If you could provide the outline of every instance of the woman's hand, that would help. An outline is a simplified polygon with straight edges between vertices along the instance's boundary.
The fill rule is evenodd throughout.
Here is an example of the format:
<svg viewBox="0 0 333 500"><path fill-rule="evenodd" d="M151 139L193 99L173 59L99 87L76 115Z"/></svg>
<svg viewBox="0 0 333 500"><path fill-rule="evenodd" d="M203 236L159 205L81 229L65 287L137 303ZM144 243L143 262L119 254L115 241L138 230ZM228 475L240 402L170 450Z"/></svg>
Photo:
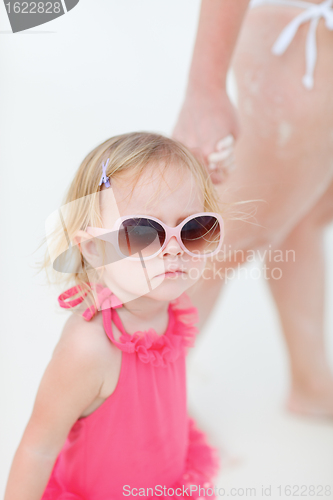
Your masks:
<svg viewBox="0 0 333 500"><path fill-rule="evenodd" d="M173 137L183 143L206 165L214 183L219 184L225 180L229 171L234 167L233 154L233 145L239 134L239 126L237 113L228 96L224 89L211 91L206 90L198 92L189 92L186 97L173 133Z"/></svg>
<svg viewBox="0 0 333 500"><path fill-rule="evenodd" d="M226 93L226 79L241 26L249 4L249 0L202 0L197 34L190 68L186 98L182 108L173 134L174 138L182 142L194 152L208 167L210 163L217 167L216 171L210 170L213 182L218 183L223 181L232 165L232 144L224 144L219 141L231 135L236 140L239 134L239 128L237 115ZM213 152L221 154L208 158Z"/></svg>

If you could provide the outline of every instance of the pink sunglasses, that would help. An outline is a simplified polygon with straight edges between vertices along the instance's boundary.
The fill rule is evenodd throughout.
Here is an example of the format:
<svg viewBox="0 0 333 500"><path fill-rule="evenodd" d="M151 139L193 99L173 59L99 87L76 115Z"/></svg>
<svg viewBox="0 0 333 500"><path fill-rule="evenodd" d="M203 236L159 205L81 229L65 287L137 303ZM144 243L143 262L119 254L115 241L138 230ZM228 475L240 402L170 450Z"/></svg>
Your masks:
<svg viewBox="0 0 333 500"><path fill-rule="evenodd" d="M223 219L219 214L207 212L204 212L189 216L185 219L176 227L169 227L157 218L144 215L135 215L122 217L117 220L112 230L103 228L87 227L86 231L94 237L112 244L120 256L131 260L140 261L142 258L147 259L152 259L165 249L169 241L172 237L176 237L179 246L188 254L194 257L205 257L212 256L218 253L221 248L223 239ZM139 257L133 257L136 253Z"/></svg>

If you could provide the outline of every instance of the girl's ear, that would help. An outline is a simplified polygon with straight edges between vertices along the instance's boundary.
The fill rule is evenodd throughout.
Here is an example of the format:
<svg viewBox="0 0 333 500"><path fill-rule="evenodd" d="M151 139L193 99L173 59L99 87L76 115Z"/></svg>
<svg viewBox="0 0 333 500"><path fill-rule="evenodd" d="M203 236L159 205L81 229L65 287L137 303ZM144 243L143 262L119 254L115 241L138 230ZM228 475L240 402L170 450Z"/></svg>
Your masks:
<svg viewBox="0 0 333 500"><path fill-rule="evenodd" d="M81 230L76 233L76 235L73 239L75 245L77 245L86 261L95 269L103 265L102 260L102 255L101 251L100 244L96 239L88 233L82 230Z"/></svg>

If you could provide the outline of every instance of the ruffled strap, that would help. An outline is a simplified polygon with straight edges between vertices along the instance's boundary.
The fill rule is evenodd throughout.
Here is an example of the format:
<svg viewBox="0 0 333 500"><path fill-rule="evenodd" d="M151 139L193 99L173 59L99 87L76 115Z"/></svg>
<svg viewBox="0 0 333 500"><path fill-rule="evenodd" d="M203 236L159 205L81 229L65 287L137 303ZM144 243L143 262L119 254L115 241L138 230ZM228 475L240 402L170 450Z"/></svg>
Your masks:
<svg viewBox="0 0 333 500"><path fill-rule="evenodd" d="M174 362L181 354L186 353L188 347L193 347L198 330L195 325L198 320L198 313L196 308L192 304L187 294L182 294L180 297L170 302L168 310L169 317L169 321L167 329L163 335L159 335L152 329L145 332L137 332L132 335L125 333L121 338L122 341L126 342L132 346L128 352L136 352L139 358L142 362L164 367L170 362Z"/></svg>
<svg viewBox="0 0 333 500"><path fill-rule="evenodd" d="M96 292L95 297L95 304L92 305L85 310L82 315L86 321L90 321L100 309L102 309L103 323L106 334L113 344L123 351L129 353L133 353L136 351L136 347L135 343L128 341L127 337L133 337L127 334L115 309L121 307L123 305L119 298L108 288L98 284L97 285L92 283L93 284L89 284L90 288ZM61 308L73 308L82 303L87 295L87 291L81 294L82 290L80 286L75 286L64 292L58 297L58 301ZM120 341L115 340L112 329L112 321L122 333ZM80 296L72 300L67 300L79 294L80 292Z"/></svg>
<svg viewBox="0 0 333 500"><path fill-rule="evenodd" d="M193 307L188 296L183 294L175 300L170 302L168 310L169 316L169 321L167 329L164 335L158 335L153 329L143 332L138 331L131 335L126 332L118 315L116 309L123 305L117 296L107 288L100 285L90 284L91 289L96 291L95 305L92 305L85 310L82 316L88 321L102 308L103 323L106 334L113 344L121 350L128 353L136 353L141 361L145 363L151 363L155 366L166 366L167 362L174 361L184 349L184 347L192 347L198 330L194 325L198 320L197 308ZM62 293L57 300L62 308L72 308L82 303L87 295L87 292L81 293L81 288L76 286ZM112 329L112 321L121 333L120 341L115 340ZM72 300L67 300L80 294L80 296Z"/></svg>
<svg viewBox="0 0 333 500"><path fill-rule="evenodd" d="M117 347L121 350L128 353L135 353L136 349L135 343L134 343L127 339L127 337L131 338L135 337L127 334L116 311L111 308L102 310L103 316L103 323L105 331L108 337L113 343ZM112 321L113 321L122 334L120 341L116 341L113 334L112 327Z"/></svg>

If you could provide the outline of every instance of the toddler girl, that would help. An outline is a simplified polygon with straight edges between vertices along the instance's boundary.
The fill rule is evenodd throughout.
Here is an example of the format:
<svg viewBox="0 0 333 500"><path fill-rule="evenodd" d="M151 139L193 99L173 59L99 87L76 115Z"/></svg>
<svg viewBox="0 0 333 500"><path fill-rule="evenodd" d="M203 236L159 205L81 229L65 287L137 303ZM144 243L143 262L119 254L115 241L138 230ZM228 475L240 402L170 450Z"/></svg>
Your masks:
<svg viewBox="0 0 333 500"><path fill-rule="evenodd" d="M214 498L212 480L217 470L216 452L207 445L205 437L186 414L185 352L193 345L196 329L197 313L184 292L202 277L207 257L218 253L222 243L223 224L213 189L204 169L184 146L157 134L133 133L111 138L93 150L82 163L73 180L64 206L50 218L47 229L50 260L55 270L72 283L72 287L58 297L60 306L76 311L68 320L41 382L32 414L14 459L4 500L116 500L134 496L153 498Z"/></svg>

